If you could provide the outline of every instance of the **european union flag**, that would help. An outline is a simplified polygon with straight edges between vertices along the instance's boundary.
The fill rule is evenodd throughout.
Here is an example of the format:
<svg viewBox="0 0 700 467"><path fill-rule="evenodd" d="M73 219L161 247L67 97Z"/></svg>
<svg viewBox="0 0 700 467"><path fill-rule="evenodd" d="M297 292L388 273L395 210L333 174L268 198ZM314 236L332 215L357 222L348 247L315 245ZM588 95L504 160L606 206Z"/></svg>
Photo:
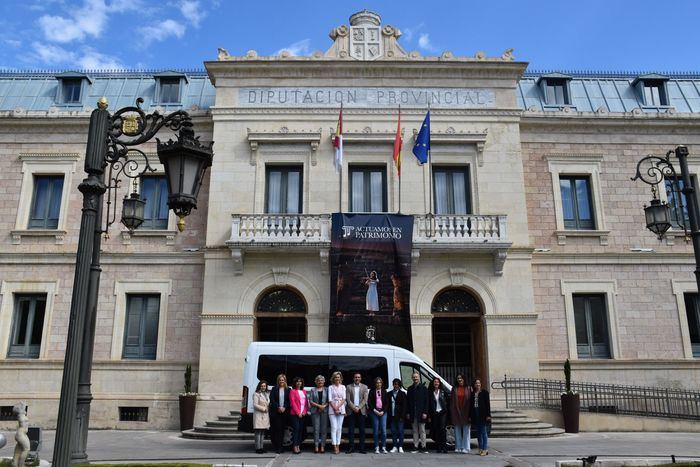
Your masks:
<svg viewBox="0 0 700 467"><path fill-rule="evenodd" d="M428 160L430 148L430 112L428 111L418 134L412 151L422 165L429 161Z"/></svg>

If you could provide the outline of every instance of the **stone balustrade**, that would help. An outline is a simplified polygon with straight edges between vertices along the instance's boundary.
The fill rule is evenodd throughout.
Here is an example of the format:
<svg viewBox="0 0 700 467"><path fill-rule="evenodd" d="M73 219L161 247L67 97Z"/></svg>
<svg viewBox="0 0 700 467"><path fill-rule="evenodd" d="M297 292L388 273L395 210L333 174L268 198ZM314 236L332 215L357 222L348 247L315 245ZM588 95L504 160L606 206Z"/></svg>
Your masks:
<svg viewBox="0 0 700 467"><path fill-rule="evenodd" d="M309 214L290 215L286 214L233 214L232 219L231 237L227 243L243 244L250 243L281 243L290 244L306 242L311 243L330 243L331 223L330 214L313 215ZM414 243L431 243L458 244L473 243L480 244L491 241L496 243L507 242L507 215L415 215L413 238Z"/></svg>

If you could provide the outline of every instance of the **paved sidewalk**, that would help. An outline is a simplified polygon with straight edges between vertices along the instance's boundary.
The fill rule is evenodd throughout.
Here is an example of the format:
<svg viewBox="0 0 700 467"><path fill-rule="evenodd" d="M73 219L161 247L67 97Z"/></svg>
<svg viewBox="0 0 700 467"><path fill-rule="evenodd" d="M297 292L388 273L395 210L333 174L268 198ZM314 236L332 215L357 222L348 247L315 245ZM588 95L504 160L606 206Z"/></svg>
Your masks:
<svg viewBox="0 0 700 467"><path fill-rule="evenodd" d="M210 441L182 439L176 431L138 431L92 430L89 435L88 454L92 462L157 461L181 461L267 467L288 466L292 467L313 466L352 466L373 464L385 466L452 466L468 464L478 466L554 466L557 460L593 455L608 459L623 458L648 458L669 460L672 453L681 461L685 456L700 459L700 433L584 433L553 438L534 439L514 438L498 438L490 440L489 456L450 454L413 454L409 452L402 454L341 454L337 456L330 454L317 455L308 451L312 448L308 443L303 446L304 452L298 456L287 453L278 456L272 453L261 455L254 454L252 443L239 441ZM51 459L55 431L44 432L44 442L40 453L42 459ZM0 457L10 457L14 448L14 433L4 432L8 440L7 446L0 450Z"/></svg>

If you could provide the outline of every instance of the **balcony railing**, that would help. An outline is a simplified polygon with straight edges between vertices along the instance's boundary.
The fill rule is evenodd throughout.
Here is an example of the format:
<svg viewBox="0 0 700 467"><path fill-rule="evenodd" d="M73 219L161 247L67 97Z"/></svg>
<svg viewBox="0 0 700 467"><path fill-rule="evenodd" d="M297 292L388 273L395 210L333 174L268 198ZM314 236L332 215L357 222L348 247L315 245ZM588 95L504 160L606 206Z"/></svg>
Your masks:
<svg viewBox="0 0 700 467"><path fill-rule="evenodd" d="M331 222L329 214L318 215L304 214L291 215L285 214L233 214L232 219L231 235L228 243L242 244L249 243L317 243L330 242ZM500 243L508 243L506 215L415 215L413 241L417 243L437 243L441 244L456 243L467 243L482 244L487 242Z"/></svg>
<svg viewBox="0 0 700 467"><path fill-rule="evenodd" d="M330 215L317 215L301 214L297 215L277 214L249 214L245 215L233 215L230 243L266 242L281 243L314 242L330 242Z"/></svg>

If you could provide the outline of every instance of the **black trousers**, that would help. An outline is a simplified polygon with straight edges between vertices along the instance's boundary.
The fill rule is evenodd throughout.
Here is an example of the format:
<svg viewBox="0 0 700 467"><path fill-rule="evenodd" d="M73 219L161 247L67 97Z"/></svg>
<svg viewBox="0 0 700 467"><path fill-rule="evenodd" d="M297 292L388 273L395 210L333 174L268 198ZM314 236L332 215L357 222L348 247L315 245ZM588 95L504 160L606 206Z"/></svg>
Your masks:
<svg viewBox="0 0 700 467"><path fill-rule="evenodd" d="M287 413L282 414L270 412L270 436L272 445L275 451L279 451L282 450L282 446L284 434L285 429L288 424L288 417Z"/></svg>
<svg viewBox="0 0 700 467"><path fill-rule="evenodd" d="M439 413L435 413L431 414L431 423L430 427L431 437L435 443L437 450L442 450L446 449L446 420L447 412L448 411L444 410Z"/></svg>
<svg viewBox="0 0 700 467"><path fill-rule="evenodd" d="M365 432L366 416L361 413L362 412L354 413L352 410L348 409L348 414L345 416L348 421L348 435L349 449L353 449L354 445L354 432L356 425L359 429L359 446L360 450L365 450Z"/></svg>

